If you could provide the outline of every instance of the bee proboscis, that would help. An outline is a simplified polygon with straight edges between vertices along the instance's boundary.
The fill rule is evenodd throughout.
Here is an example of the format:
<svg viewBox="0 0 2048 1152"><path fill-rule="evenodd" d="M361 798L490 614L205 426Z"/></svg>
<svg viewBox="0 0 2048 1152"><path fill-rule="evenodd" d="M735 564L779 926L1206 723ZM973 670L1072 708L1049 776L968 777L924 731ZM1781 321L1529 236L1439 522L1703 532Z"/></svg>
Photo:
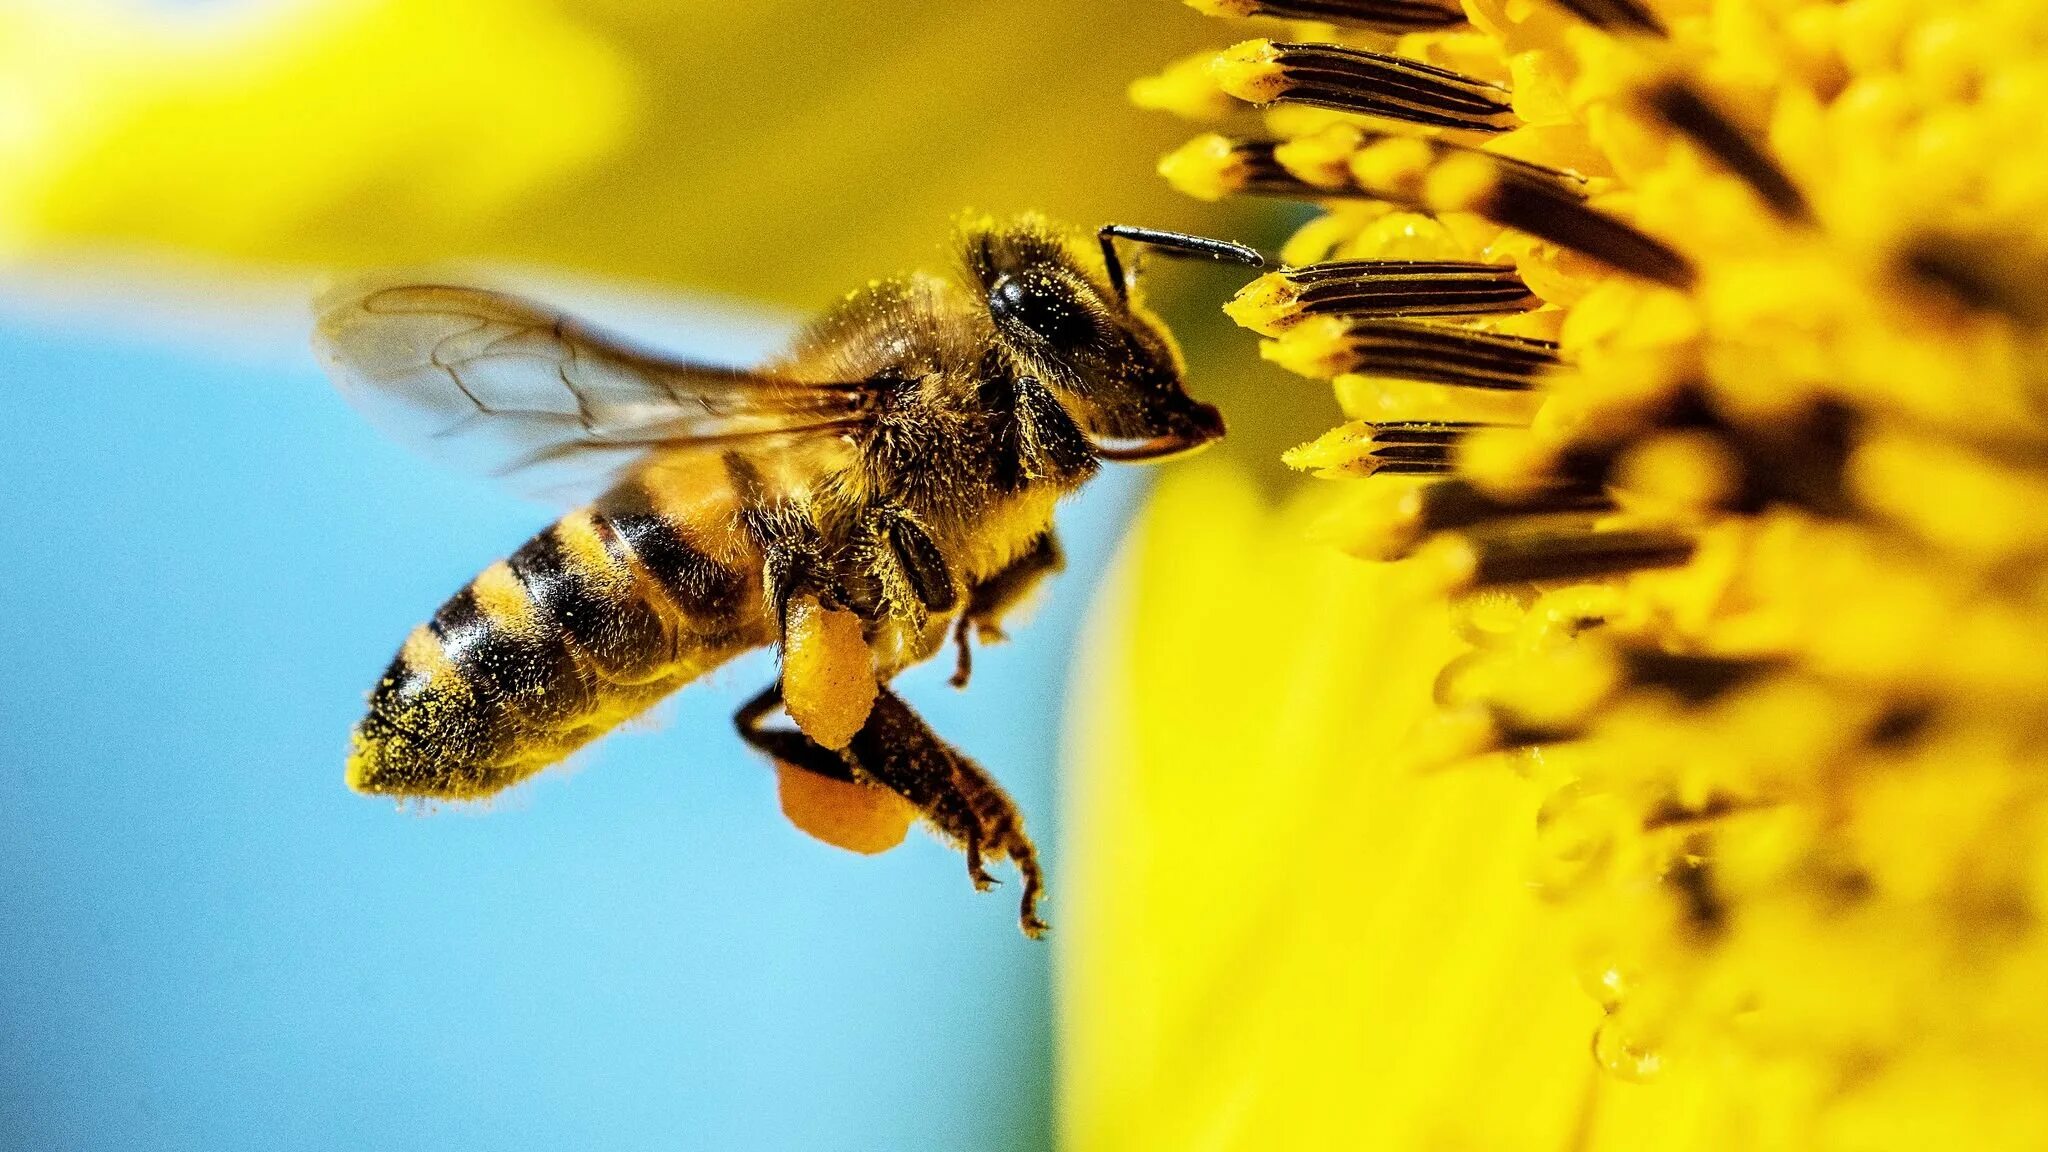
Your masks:
<svg viewBox="0 0 2048 1152"><path fill-rule="evenodd" d="M349 290L322 301L315 347L339 385L361 403L410 411L429 446L480 442L497 447L494 470L532 473L567 463L595 464L609 486L474 579L406 638L353 734L346 778L357 790L408 797L477 799L522 781L730 658L769 645L782 655L779 678L735 716L741 737L791 771L897 795L964 851L976 887L991 883L982 861L1007 857L1022 877L1021 925L1037 935L1041 873L1020 813L990 775L935 734L888 686L894 675L956 641L956 685L966 684L971 641L1000 639L1003 616L1061 564L1053 505L1095 475L1101 460L1159 460L1220 438L1221 415L1183 390L1181 357L1168 331L1138 298L1117 243L1258 265L1255 251L1202 237L1111 225L1090 236L1032 217L964 224L956 273L880 279L852 293L801 332L787 353L753 370L716 368L653 355L541 305L488 290L434 284ZM795 729L766 725L779 708Z"/></svg>

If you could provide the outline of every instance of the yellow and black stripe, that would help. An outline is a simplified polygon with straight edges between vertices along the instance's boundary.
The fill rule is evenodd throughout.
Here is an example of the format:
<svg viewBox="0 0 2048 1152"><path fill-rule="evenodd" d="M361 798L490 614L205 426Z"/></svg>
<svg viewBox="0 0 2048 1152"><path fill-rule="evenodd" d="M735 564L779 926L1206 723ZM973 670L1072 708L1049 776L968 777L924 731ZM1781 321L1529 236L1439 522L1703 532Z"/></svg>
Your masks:
<svg viewBox="0 0 2048 1152"><path fill-rule="evenodd" d="M743 526L723 468L650 469L619 484L593 505L570 514L476 577L411 634L371 695L368 713L355 730L347 780L357 790L395 795L461 799L488 796L539 771L708 670L771 637L760 608L760 550Z"/></svg>

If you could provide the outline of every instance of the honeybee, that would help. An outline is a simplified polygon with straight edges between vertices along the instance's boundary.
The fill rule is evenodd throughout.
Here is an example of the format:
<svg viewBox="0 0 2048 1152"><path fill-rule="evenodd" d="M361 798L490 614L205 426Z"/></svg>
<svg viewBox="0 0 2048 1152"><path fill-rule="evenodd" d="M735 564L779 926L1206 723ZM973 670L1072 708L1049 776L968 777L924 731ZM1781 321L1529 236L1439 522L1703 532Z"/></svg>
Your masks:
<svg viewBox="0 0 2048 1152"><path fill-rule="evenodd" d="M738 734L788 772L833 782L842 803L894 793L962 851L976 889L993 883L983 862L1008 859L1021 877L1020 926L1038 936L1042 874L1020 813L994 778L932 731L887 685L901 671L956 643L955 686L967 684L972 643L1000 639L1005 614L1062 564L1053 507L1110 461L1155 461L1203 447L1225 432L1219 412L1184 391L1182 358L1168 330L1141 302L1118 243L1257 266L1260 254L1239 244L1114 224L1091 235L1030 216L962 225L955 273L874 280L804 328L787 353L753 370L714 367L657 356L545 306L492 291L438 284L341 291L319 303L315 350L340 388L363 407L398 411L429 447L482 443L495 472L526 476L573 464L604 478L602 492L484 571L408 636L353 731L346 781L360 792L466 801L521 782L736 655L770 645L781 655L778 679L736 713ZM795 729L768 725L780 709Z"/></svg>

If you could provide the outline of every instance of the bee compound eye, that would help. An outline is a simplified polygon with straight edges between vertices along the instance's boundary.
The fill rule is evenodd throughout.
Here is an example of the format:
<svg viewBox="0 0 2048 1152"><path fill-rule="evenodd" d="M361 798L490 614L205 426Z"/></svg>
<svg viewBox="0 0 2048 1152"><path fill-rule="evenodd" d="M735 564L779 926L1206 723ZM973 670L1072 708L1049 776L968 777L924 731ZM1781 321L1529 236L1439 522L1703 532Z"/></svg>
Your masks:
<svg viewBox="0 0 2048 1152"><path fill-rule="evenodd" d="M1072 291L1055 279L1004 274L990 288L988 299L990 310L1000 320L1020 324L1056 348L1077 348L1095 337L1095 323L1084 306L1074 298Z"/></svg>

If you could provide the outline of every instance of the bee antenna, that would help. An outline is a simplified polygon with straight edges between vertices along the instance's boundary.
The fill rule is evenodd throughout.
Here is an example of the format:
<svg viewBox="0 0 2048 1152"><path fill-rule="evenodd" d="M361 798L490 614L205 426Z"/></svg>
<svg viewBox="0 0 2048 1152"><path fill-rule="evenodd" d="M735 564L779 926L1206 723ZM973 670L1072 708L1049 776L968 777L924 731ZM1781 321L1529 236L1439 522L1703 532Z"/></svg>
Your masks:
<svg viewBox="0 0 2048 1152"><path fill-rule="evenodd" d="M1114 242L1120 239L1150 247L1172 256L1198 257L1257 268L1265 266L1267 260L1256 250L1244 245L1186 233L1119 224L1110 224L1100 227L1098 234L1107 271L1121 302L1128 303L1128 282Z"/></svg>

